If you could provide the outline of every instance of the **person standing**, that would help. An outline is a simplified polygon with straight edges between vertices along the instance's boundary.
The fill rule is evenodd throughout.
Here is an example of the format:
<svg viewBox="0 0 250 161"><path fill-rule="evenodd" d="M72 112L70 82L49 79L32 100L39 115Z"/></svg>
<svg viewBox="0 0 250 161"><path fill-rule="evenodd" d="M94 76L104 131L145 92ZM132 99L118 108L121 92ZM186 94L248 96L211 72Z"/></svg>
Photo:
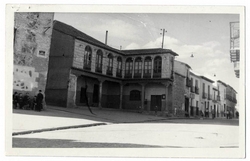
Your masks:
<svg viewBox="0 0 250 161"><path fill-rule="evenodd" d="M13 108L16 109L17 107L18 99L18 95L16 91L13 95Z"/></svg>
<svg viewBox="0 0 250 161"><path fill-rule="evenodd" d="M18 101L19 109L23 109L23 98L22 93L19 93L18 97Z"/></svg>
<svg viewBox="0 0 250 161"><path fill-rule="evenodd" d="M39 90L39 93L37 94L36 101L37 106L36 107L36 111L39 111L40 112L42 108L43 97L44 97L42 93L42 90Z"/></svg>

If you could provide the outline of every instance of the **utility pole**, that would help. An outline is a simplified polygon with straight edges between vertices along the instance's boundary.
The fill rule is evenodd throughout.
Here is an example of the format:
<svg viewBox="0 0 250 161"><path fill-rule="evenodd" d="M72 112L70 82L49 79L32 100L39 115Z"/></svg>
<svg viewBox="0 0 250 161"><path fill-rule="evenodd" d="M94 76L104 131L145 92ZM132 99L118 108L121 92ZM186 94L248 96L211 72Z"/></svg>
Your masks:
<svg viewBox="0 0 250 161"><path fill-rule="evenodd" d="M159 33L163 35L162 40L162 47L163 49L164 41L165 32L168 32L164 30L166 29L161 29L162 31L162 33Z"/></svg>

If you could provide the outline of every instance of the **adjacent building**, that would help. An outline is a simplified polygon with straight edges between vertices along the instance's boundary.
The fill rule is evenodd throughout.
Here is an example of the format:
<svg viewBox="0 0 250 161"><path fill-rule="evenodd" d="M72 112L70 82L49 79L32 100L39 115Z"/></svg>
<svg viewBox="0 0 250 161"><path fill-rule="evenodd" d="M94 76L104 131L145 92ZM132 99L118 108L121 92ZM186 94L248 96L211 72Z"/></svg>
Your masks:
<svg viewBox="0 0 250 161"><path fill-rule="evenodd" d="M53 13L35 12L37 13L31 12L28 13L24 12L15 12L14 35L14 57L13 86L13 90L19 93L24 93L28 92L32 95L34 95L40 90L44 91L46 86L49 57L50 48L54 14Z"/></svg>

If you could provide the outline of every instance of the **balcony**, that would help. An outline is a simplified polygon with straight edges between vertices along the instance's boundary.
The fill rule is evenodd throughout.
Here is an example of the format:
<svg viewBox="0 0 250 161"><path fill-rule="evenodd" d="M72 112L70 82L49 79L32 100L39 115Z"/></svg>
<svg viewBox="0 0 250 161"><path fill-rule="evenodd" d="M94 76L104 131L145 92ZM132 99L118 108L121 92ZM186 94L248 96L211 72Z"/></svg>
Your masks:
<svg viewBox="0 0 250 161"><path fill-rule="evenodd" d="M108 66L107 69L107 75L108 75L112 76L113 74L113 67Z"/></svg>
<svg viewBox="0 0 250 161"><path fill-rule="evenodd" d="M210 94L208 94L208 100L212 100L212 95Z"/></svg>
<svg viewBox="0 0 250 161"><path fill-rule="evenodd" d="M153 78L161 78L161 73L153 73Z"/></svg>
<svg viewBox="0 0 250 161"><path fill-rule="evenodd" d="M219 94L217 97L217 101L221 101Z"/></svg>
<svg viewBox="0 0 250 161"><path fill-rule="evenodd" d="M195 87L193 86L191 86L191 92L194 93L195 93Z"/></svg>
<svg viewBox="0 0 250 161"><path fill-rule="evenodd" d="M125 76L123 77L128 78L132 78L132 73L125 73Z"/></svg>
<svg viewBox="0 0 250 161"><path fill-rule="evenodd" d="M134 73L134 78L141 78L141 73Z"/></svg>
<svg viewBox="0 0 250 161"><path fill-rule="evenodd" d="M91 62L87 62L89 63L84 63L84 69L89 70L91 70Z"/></svg>
<svg viewBox="0 0 250 161"><path fill-rule="evenodd" d="M197 87L195 87L195 93L198 94L199 94L199 88Z"/></svg>
<svg viewBox="0 0 250 161"><path fill-rule="evenodd" d="M187 78L186 79L186 85L187 87L191 87L191 79Z"/></svg>
<svg viewBox="0 0 250 161"><path fill-rule="evenodd" d="M117 69L116 73L116 77L122 78L122 70L121 69Z"/></svg>
<svg viewBox="0 0 250 161"><path fill-rule="evenodd" d="M207 97L207 93L203 92L202 97L202 98L206 99Z"/></svg>
<svg viewBox="0 0 250 161"><path fill-rule="evenodd" d="M96 72L102 73L102 64L96 64Z"/></svg>

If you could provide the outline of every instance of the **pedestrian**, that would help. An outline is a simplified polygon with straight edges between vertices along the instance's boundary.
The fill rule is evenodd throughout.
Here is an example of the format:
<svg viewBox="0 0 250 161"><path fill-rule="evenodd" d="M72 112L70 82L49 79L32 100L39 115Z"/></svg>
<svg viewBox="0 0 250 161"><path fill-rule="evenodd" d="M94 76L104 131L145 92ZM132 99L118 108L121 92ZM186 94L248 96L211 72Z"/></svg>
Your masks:
<svg viewBox="0 0 250 161"><path fill-rule="evenodd" d="M206 118L209 117L209 112L207 107L205 111L205 116Z"/></svg>
<svg viewBox="0 0 250 161"><path fill-rule="evenodd" d="M227 110L226 113L226 118L229 119L229 110Z"/></svg>
<svg viewBox="0 0 250 161"><path fill-rule="evenodd" d="M43 97L44 97L42 93L42 90L39 90L39 93L37 94L36 101L37 105L36 106L36 111L39 111L40 112L42 108Z"/></svg>
<svg viewBox="0 0 250 161"><path fill-rule="evenodd" d="M236 111L236 116L237 120L239 117L239 113L240 112Z"/></svg>
<svg viewBox="0 0 250 161"><path fill-rule="evenodd" d="M159 106L155 106L155 110L154 108L155 112L155 115L157 115L158 107Z"/></svg>
<svg viewBox="0 0 250 161"><path fill-rule="evenodd" d="M16 109L17 108L18 100L18 93L16 91L13 95L13 108Z"/></svg>
<svg viewBox="0 0 250 161"><path fill-rule="evenodd" d="M213 108L212 113L212 119L216 118L215 117L215 110Z"/></svg>
<svg viewBox="0 0 250 161"><path fill-rule="evenodd" d="M29 99L29 93L28 92L24 95L23 100L23 107L24 109L28 109L29 107L29 101L30 97Z"/></svg>
<svg viewBox="0 0 250 161"><path fill-rule="evenodd" d="M22 93L19 93L18 96L18 101L19 109L23 109L23 98Z"/></svg>

